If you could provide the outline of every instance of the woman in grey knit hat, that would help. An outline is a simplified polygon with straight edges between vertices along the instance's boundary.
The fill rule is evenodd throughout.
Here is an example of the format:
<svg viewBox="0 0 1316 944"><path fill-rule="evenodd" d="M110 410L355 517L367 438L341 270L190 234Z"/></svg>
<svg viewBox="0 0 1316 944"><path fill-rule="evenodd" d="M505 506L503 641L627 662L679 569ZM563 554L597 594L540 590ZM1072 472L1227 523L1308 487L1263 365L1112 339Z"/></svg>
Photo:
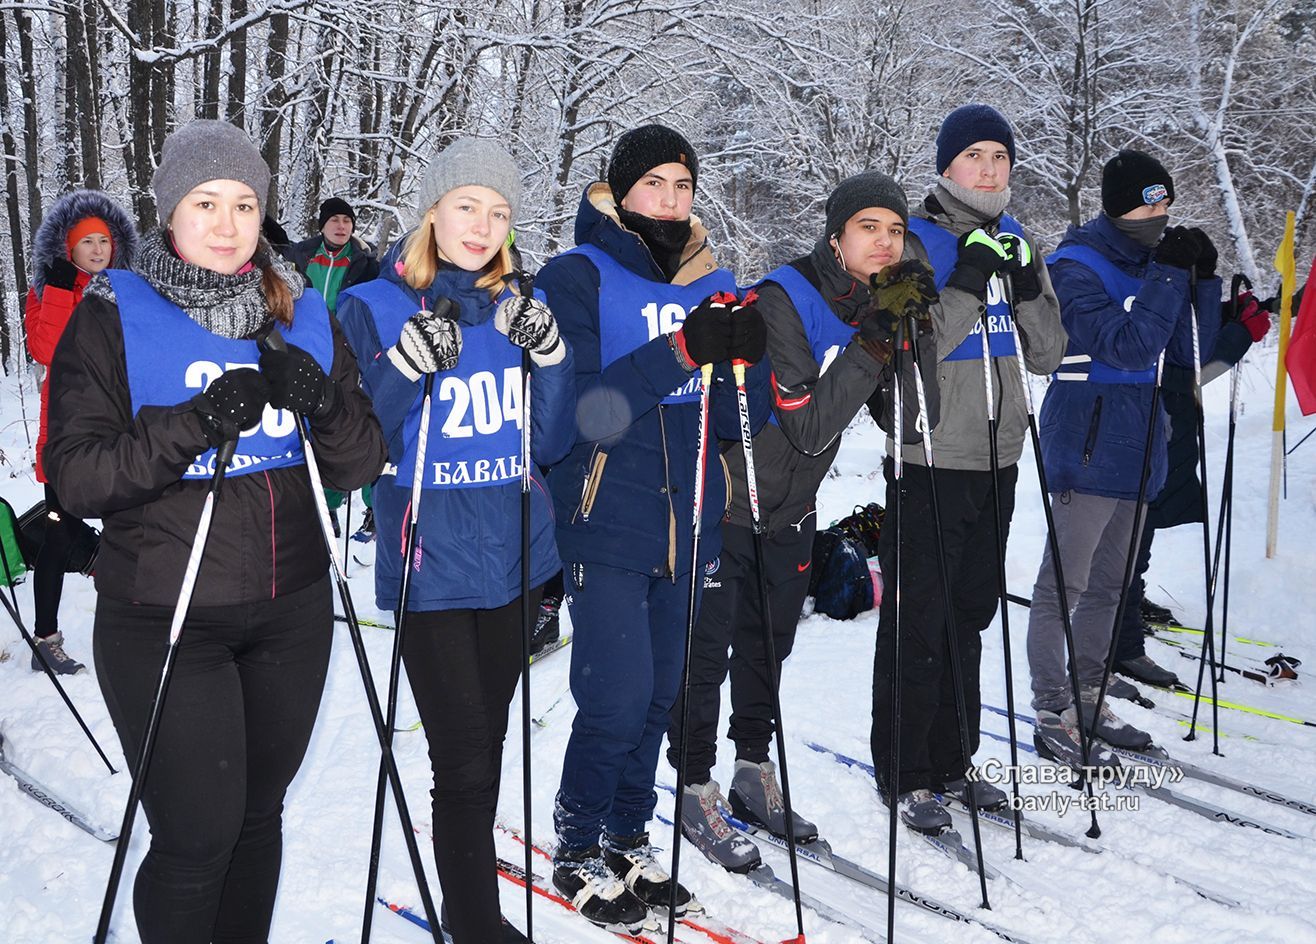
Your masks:
<svg viewBox="0 0 1316 944"><path fill-rule="evenodd" d="M529 592L531 612L537 612L544 582L559 570L550 504L538 469L561 460L573 443L575 398L573 357L541 295L526 295L514 279L508 239L521 197L520 172L511 157L492 139L461 138L431 160L419 188L419 223L379 279L343 290L337 303L344 330L364 365L363 384L374 400L396 472L380 478L373 500L380 541L375 563L377 606L398 612L406 554L406 519L416 510L416 547L406 604L402 656L426 735L433 772L433 842L443 899L442 922L455 944L494 944L527 940L500 915L493 831L509 705L523 668L521 594ZM526 414L523 354L529 365L532 470L528 587L522 587L521 436ZM435 378L418 509L411 506L426 374Z"/></svg>
<svg viewBox="0 0 1316 944"><path fill-rule="evenodd" d="M356 363L320 298L259 237L271 173L245 132L223 121L194 121L167 138L153 183L161 226L143 236L131 271L108 270L92 279L63 336L52 365L51 437L44 459L48 474L71 514L103 518L93 646L97 676L126 758L136 759L146 726L192 541L220 446L236 442L182 632L142 798L152 842L135 880L134 913L142 944L266 943L280 874L283 798L307 748L324 684L334 627L327 555L293 414L309 418L325 483L348 490L371 482L385 463L385 444L367 398L360 391ZM278 323L287 352L261 354L256 338Z"/></svg>

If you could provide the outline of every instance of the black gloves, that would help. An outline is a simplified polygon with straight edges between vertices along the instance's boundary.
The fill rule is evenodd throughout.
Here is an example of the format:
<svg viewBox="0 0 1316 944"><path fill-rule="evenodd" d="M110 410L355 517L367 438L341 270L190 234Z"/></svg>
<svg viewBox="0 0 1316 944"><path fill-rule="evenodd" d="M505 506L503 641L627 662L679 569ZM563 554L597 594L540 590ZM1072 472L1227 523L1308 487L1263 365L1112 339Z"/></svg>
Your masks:
<svg viewBox="0 0 1316 944"><path fill-rule="evenodd" d="M718 292L706 299L689 312L681 328L676 332L675 339L677 347L694 367L727 360L731 355L735 334L733 323L733 306L736 302L736 298L728 293Z"/></svg>
<svg viewBox="0 0 1316 944"><path fill-rule="evenodd" d="M263 349L260 358L260 370L269 385L268 402L277 409L285 409L323 421L335 413L341 401L337 383L330 379L310 354L295 345L288 345L286 350Z"/></svg>
<svg viewBox="0 0 1316 944"><path fill-rule="evenodd" d="M1153 252L1153 261L1165 265L1187 270L1195 266L1202 251L1198 231L1183 227L1169 227L1165 231L1160 241Z"/></svg>
<svg viewBox="0 0 1316 944"><path fill-rule="evenodd" d="M241 432L256 425L270 396L270 385L261 373L251 368L238 368L226 371L212 382L205 391L194 396L190 402L200 417L203 430L210 445L217 448L226 442L236 440Z"/></svg>
<svg viewBox="0 0 1316 944"><path fill-rule="evenodd" d="M1196 261L1195 270L1196 277L1198 281L1215 278L1218 259L1218 251L1208 236L1202 229L1194 227L1189 230L1199 241L1199 254Z"/></svg>
<svg viewBox="0 0 1316 944"><path fill-rule="evenodd" d="M987 283L991 276L1003 270L1007 260L1006 250L999 241L988 234L985 230L978 228L960 238L957 264L947 283L980 298L985 298Z"/></svg>
<svg viewBox="0 0 1316 944"><path fill-rule="evenodd" d="M48 264L46 275L46 284L58 288L70 291L74 290L77 276L79 271L75 265L67 259L57 257Z"/></svg>
<svg viewBox="0 0 1316 944"><path fill-rule="evenodd" d="M732 310L732 336L729 354L730 358L752 364L758 363L766 355L767 335L766 323L756 307L757 295L752 289Z"/></svg>
<svg viewBox="0 0 1316 944"><path fill-rule="evenodd" d="M1032 248L1024 237L1011 233L1002 233L996 238L1006 253L1006 259L1001 271L1009 276L1013 292L1013 300L1024 302L1035 300L1041 295L1041 284L1038 277Z"/></svg>

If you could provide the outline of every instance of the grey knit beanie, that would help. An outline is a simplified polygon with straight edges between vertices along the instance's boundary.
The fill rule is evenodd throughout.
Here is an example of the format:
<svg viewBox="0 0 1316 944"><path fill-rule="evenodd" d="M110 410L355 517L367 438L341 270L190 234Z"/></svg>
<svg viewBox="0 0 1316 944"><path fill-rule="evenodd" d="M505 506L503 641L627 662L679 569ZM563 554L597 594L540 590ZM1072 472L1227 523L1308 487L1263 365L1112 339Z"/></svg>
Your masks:
<svg viewBox="0 0 1316 944"><path fill-rule="evenodd" d="M152 181L160 224L166 224L180 201L199 184L212 180L235 180L249 185L256 195L262 212L266 209L271 177L270 169L259 151L245 131L226 121L198 119L175 130L164 142L161 159Z"/></svg>
<svg viewBox="0 0 1316 944"><path fill-rule="evenodd" d="M900 185L890 177L877 171L865 171L847 178L841 182L828 198L825 207L825 238L831 238L841 231L847 221L858 212L869 207L881 207L896 213L904 223L908 225L908 208L906 195Z"/></svg>
<svg viewBox="0 0 1316 944"><path fill-rule="evenodd" d="M508 202L514 220L518 211L521 194L521 175L511 155L492 139L459 138L433 158L428 167L417 193L416 203L419 220L423 220L425 213L446 194L457 187L472 185L485 186L497 192Z"/></svg>

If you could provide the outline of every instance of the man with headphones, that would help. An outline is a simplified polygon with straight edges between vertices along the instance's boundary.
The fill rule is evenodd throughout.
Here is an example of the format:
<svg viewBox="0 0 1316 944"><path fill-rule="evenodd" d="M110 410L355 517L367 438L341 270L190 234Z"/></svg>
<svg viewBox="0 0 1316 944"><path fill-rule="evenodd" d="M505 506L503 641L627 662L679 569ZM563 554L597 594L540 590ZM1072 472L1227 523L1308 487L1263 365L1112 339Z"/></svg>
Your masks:
<svg viewBox="0 0 1316 944"><path fill-rule="evenodd" d="M938 535L932 525L932 476L919 440L903 443L901 577L900 752L896 785L891 783L891 680L895 593L883 595L874 668L872 747L879 787L885 797L895 796L906 825L933 834L952 823L932 790L967 799L966 775L979 740L981 633L991 625L998 603L997 541L986 386L990 381L998 419L996 438L1002 524L1008 533L1027 418L1018 357L1023 356L1029 372L1048 375L1058 367L1067 342L1046 268L1020 224L1004 211L1010 200L1009 179L1016 158L1014 134L1005 118L989 105L969 104L956 109L944 120L936 140L936 185L911 215L906 253L930 263L941 300L931 309L941 415L931 434L942 533ZM948 623L958 642L969 757L962 749L947 635ZM973 786L979 807L1000 808L1006 794L982 781ZM895 535L885 528L880 540L882 568L888 574L895 561ZM938 545L944 546L951 600L944 600ZM895 500L891 458L887 458L888 508ZM989 359L983 353L984 321L988 333Z"/></svg>

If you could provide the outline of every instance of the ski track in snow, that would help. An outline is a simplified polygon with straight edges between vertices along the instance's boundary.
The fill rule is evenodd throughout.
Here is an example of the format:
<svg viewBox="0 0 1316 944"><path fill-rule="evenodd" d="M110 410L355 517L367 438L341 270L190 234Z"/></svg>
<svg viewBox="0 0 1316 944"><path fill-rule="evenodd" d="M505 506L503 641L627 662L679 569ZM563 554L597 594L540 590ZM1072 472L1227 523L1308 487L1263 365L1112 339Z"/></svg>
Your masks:
<svg viewBox="0 0 1316 944"><path fill-rule="evenodd" d="M1026 863L1012 862L1013 836L983 825L990 860L1026 884L990 883L992 912L980 912L977 876L900 834L898 879L917 890L1017 932L1029 941L1316 942L1316 818L1189 779L1172 788L1311 837L1296 842L1214 822L1142 796L1138 811L1101 813L1101 856L1024 839ZM283 872L271 942L356 941L359 933L378 753L346 627L336 623L332 663L315 735L287 799ZM793 797L838 852L886 874L887 818L868 777L804 746L812 740L868 761L872 649L878 618L871 611L848 623L806 616L782 681ZM1230 632L1275 641L1316 671L1316 583L1309 579L1310 535L1316 527L1316 446L1308 444L1291 457L1277 560L1263 559L1275 350L1254 353L1243 371L1236 465ZM124 759L93 674L91 632L96 597L91 582L72 574L66 582L60 622L70 650L89 670L64 684L120 773L110 777L46 679L28 669L29 651L6 616L0 622L0 724L10 759L96 821L117 831L128 789ZM55 944L91 938L114 850L42 808L0 775L0 943ZM1221 709L1222 758L1212 758L1209 732L1187 744L1176 718L1119 701L1115 712L1148 730L1176 756L1305 800L1315 801L1316 730ZM717 919L771 942L795 935L793 906L712 866L686 845L680 875ZM865 414L854 422L820 494L820 526L846 515L857 502L884 501L881 436ZM1204 621L1199 523L1159 534L1153 552L1148 594L1197 627ZM1029 596L1046 538L1031 449L1024 446L1007 566L1011 592ZM20 513L40 497L22 424L18 381L0 379L0 492ZM532 735L534 835L551 842L551 811L574 705L567 694ZM435 899L440 896L428 842L430 775L423 732L398 733L394 744ZM885 927L885 897L800 861L802 888L864 922L880 937ZM1220 696L1312 719L1316 713L1309 681L1269 689L1228 674ZM419 911L419 900L390 800L379 893ZM992 934L900 905L897 940L995 942ZM1227 432L1228 378L1206 388L1212 519L1217 511ZM535 939L545 942L605 942L613 937L537 898ZM499 815L521 825L519 698L513 704ZM149 828L139 813L114 922L118 941L136 941L130 880L148 844ZM566 688L571 647L532 671L532 709L538 717ZM1028 713L1027 610L1012 605L1009 614L1017 709ZM1000 617L983 638L983 701L1004 706ZM372 939L380 944L426 941L420 929L377 908ZM382 702L393 635L365 626L362 631ZM350 581L360 616L392 621L375 610L370 569L351 562ZM815 944L847 944L860 938L856 930L828 924L806 909L806 933ZM1244 903L1233 910L1204 900L1163 875L1165 870L1226 892ZM1148 652L1189 682L1196 667L1156 642ZM1079 836L1089 823L1085 813L1033 816ZM523 927L523 890L503 882L504 912ZM37 398L29 376L22 384L31 438L36 439ZM1290 444L1312 428L1289 397ZM985 737L976 760L1009 758L1008 745ZM715 777L729 785L734 753L724 740ZM1148 689L1156 704L1190 713L1191 701ZM399 698L399 728L418 717L406 685ZM781 877L790 877L785 855L765 848L764 857ZM32 627L31 586L17 588L21 613ZM983 730L1006 734L1005 718L984 712ZM671 829L655 820L654 843L670 851ZM499 854L520 864L522 849L500 837ZM1266 656L1271 652L1230 642L1229 652ZM657 812L670 819L672 798L662 791ZM675 776L663 762L658 779L671 783ZM546 879L549 865L537 858L535 872ZM1210 706L1203 704L1200 722L1211 726ZM725 688L722 728L730 707Z"/></svg>

